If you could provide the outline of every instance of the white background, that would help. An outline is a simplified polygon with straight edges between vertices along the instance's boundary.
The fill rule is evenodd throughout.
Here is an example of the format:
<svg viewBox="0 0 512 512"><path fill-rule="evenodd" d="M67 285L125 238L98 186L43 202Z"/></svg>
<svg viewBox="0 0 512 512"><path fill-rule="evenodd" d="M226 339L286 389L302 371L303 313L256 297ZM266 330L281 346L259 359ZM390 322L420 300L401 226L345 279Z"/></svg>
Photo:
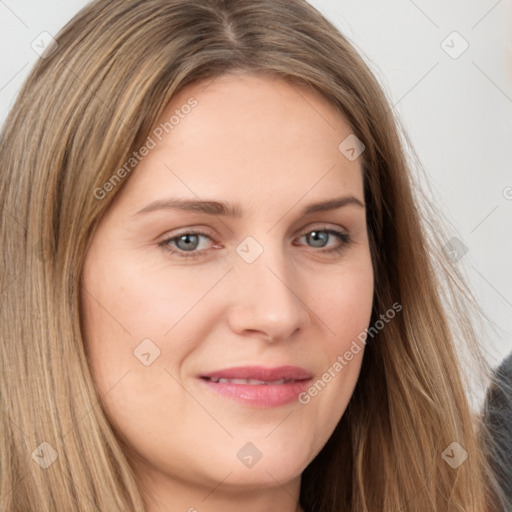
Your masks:
<svg viewBox="0 0 512 512"><path fill-rule="evenodd" d="M495 366L512 348L512 39L512 0L365 0L311 0L312 4L334 23L357 48L377 76L408 133L433 186L434 198L449 224L452 236L458 237L468 248L467 254L459 261L481 306L495 325L497 332L490 333L483 342L488 349L490 362ZM80 0L0 0L0 123L4 120L27 74L38 57L30 45L44 31L54 35L87 2ZM465 52L453 59L466 44L470 45Z"/></svg>

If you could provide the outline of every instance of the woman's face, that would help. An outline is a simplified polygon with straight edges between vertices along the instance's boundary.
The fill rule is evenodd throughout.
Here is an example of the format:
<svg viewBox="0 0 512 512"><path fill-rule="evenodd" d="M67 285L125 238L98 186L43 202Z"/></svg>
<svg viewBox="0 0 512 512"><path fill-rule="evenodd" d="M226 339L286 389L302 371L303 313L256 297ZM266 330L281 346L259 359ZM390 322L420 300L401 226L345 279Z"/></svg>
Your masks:
<svg viewBox="0 0 512 512"><path fill-rule="evenodd" d="M140 163L99 224L88 251L83 272L82 299L86 342L93 376L107 416L128 447L146 484L189 485L212 490L222 481L222 488L285 486L297 478L326 442L346 409L358 378L364 350L355 351L353 341L369 325L373 294L373 277L366 223L361 162L348 125L325 100L297 86L279 80L238 73L223 76L211 82L190 85L175 96L137 157Z"/></svg>

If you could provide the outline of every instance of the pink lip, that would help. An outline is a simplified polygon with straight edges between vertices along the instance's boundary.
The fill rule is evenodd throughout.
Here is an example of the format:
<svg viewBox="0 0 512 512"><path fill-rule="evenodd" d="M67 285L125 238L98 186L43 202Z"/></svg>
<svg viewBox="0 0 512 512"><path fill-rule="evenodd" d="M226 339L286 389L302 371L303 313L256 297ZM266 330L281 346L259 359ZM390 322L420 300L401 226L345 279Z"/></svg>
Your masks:
<svg viewBox="0 0 512 512"><path fill-rule="evenodd" d="M212 390L220 394L254 407L269 408L285 405L296 400L298 395L306 389L312 377L311 372L295 366L284 366L272 368L268 368L257 366L248 366L225 369L201 375L200 380ZM266 384L250 384L227 382L217 382L208 379L248 379L264 381ZM283 379L291 381L280 384L270 384Z"/></svg>

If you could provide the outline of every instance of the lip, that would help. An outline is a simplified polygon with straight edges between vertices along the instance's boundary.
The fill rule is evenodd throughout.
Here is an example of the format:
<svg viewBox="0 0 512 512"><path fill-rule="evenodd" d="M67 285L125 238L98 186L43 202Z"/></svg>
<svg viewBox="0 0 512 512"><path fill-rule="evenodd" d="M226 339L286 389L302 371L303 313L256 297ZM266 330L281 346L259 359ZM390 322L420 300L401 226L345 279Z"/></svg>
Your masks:
<svg viewBox="0 0 512 512"><path fill-rule="evenodd" d="M312 373L305 369L295 366L266 367L258 366L246 366L225 369L200 375L198 379L211 390L219 394L253 407L264 408L278 407L288 404L297 400L298 395L306 389L312 378ZM219 379L229 379L263 381L260 383L218 382Z"/></svg>

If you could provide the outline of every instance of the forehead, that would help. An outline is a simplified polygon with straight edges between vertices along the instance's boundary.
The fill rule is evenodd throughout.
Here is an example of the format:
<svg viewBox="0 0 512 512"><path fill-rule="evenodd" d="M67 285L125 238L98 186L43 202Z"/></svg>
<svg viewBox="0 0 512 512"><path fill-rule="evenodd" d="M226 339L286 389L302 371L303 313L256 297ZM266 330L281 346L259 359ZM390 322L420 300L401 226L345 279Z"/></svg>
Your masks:
<svg viewBox="0 0 512 512"><path fill-rule="evenodd" d="M362 195L363 187L360 160L350 161L339 150L340 143L353 132L351 128L332 104L316 93L280 79L240 73L234 73L186 87L174 96L150 134L155 144L138 165L122 194L132 195L137 205L164 193L196 198L230 198L247 204L297 201L308 194L312 200L328 195L335 196L336 192Z"/></svg>

